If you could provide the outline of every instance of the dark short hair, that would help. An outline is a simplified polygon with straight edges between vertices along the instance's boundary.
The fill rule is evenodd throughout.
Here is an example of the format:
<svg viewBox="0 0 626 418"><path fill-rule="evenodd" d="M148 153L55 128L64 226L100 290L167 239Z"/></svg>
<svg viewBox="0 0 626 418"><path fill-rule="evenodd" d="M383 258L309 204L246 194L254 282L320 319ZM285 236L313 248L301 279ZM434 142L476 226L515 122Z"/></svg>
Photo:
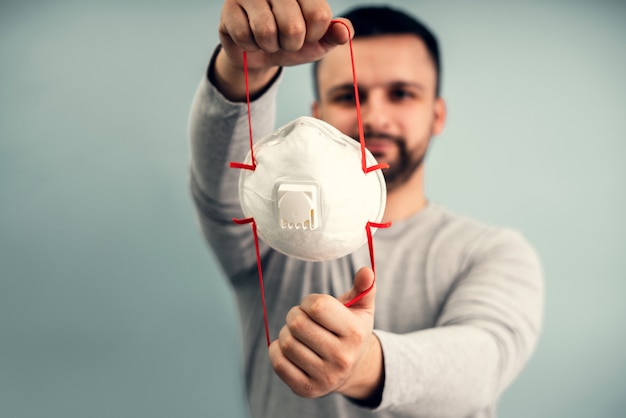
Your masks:
<svg viewBox="0 0 626 418"><path fill-rule="evenodd" d="M344 13L342 16L350 20L354 27L355 33L354 38L400 34L413 34L423 41L432 60L435 67L436 75L436 96L440 96L441 74L441 60L437 38L432 31L416 18L402 11L386 6L365 6L351 9ZM313 64L313 72L314 94L319 99L319 90L317 78L319 61Z"/></svg>

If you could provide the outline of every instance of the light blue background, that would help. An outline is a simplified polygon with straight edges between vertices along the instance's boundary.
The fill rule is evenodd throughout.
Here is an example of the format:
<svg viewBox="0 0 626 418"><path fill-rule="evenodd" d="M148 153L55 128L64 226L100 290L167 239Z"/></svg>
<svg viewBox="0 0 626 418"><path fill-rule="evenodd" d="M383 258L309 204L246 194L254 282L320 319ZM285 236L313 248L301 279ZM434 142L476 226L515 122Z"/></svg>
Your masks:
<svg viewBox="0 0 626 418"><path fill-rule="evenodd" d="M192 96L216 41L221 4L211 1L19 1L0 2L0 417L151 417L245 417L237 321L232 296L199 233L187 187L187 115ZM626 149L626 7L622 1L454 1L391 2L417 13L437 31L443 47L444 93L450 110L446 132L434 142L427 166L427 188L430 199L471 216L521 229L536 246L544 261L547 289L545 330L533 360L501 400L500 417L622 417L626 412L626 304L622 301L626 292L626 169L623 162ZM309 67L286 71L278 123L309 113L311 97ZM337 1L332 3L336 13L359 1Z"/></svg>

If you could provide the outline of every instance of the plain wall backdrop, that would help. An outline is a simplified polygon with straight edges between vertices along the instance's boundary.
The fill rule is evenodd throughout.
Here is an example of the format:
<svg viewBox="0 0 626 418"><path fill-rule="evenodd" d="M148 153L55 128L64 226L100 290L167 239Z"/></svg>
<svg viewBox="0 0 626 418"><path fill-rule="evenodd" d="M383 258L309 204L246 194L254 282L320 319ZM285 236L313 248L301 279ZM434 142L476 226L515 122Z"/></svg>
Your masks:
<svg viewBox="0 0 626 418"><path fill-rule="evenodd" d="M0 2L0 416L14 418L195 417L246 418L239 344L241 338L231 292L199 231L187 186L189 152L186 116L194 93L215 45L221 4L214 0L150 1L61 0L53 2ZM622 417L626 408L626 303L626 167L626 4L621 1L389 1L421 17L439 36L443 52L443 90L450 114L446 131L433 142L426 166L428 198L449 208L489 222L513 226L523 231L542 256L547 286L545 328L534 357L502 398L499 416L507 418ZM309 113L312 97L309 67L287 69L279 98L278 124ZM333 1L336 14L362 1Z"/></svg>

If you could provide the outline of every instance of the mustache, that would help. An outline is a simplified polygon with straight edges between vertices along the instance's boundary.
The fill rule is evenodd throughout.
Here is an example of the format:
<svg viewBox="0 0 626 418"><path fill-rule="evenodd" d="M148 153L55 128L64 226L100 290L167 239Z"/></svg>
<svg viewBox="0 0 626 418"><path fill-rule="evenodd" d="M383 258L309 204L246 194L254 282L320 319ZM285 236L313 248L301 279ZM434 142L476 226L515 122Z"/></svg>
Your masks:
<svg viewBox="0 0 626 418"><path fill-rule="evenodd" d="M400 144L404 143L404 139L398 136L394 136L383 132L375 132L365 131L363 135L365 141L372 140L382 140L391 141ZM352 136L352 138L357 141L361 140L360 139L358 134Z"/></svg>

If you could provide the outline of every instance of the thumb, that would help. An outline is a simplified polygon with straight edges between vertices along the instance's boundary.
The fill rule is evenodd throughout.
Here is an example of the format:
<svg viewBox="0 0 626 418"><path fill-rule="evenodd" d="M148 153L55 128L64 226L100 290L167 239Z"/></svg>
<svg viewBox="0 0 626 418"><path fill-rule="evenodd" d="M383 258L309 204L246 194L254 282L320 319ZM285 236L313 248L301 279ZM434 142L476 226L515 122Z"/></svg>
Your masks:
<svg viewBox="0 0 626 418"><path fill-rule="evenodd" d="M352 24L348 19L342 18L337 18L332 20L326 32L320 41L320 44L325 47L328 52L336 46L343 45L349 42L354 35L354 29Z"/></svg>
<svg viewBox="0 0 626 418"><path fill-rule="evenodd" d="M351 290L340 298L344 305L353 309L359 309L374 310L376 291L375 276L373 270L368 267L362 267L355 275L353 285Z"/></svg>

